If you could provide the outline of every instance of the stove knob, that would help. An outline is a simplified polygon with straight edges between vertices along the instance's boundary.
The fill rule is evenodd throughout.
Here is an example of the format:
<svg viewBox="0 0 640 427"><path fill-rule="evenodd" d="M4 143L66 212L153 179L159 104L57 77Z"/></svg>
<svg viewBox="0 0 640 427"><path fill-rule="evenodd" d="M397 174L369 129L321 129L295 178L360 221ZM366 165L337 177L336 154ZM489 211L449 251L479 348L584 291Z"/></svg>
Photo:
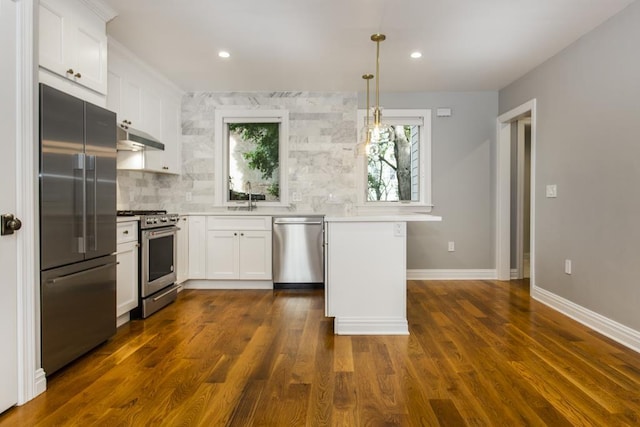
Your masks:
<svg viewBox="0 0 640 427"><path fill-rule="evenodd" d="M162 217L161 220L161 222L168 222L168 218L166 217Z"/></svg>

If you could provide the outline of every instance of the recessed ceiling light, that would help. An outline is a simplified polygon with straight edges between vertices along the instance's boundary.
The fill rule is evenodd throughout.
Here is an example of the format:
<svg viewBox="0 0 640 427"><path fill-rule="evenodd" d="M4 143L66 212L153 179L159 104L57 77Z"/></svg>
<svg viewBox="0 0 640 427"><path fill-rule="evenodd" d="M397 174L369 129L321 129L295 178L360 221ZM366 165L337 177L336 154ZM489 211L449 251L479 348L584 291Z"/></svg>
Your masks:
<svg viewBox="0 0 640 427"><path fill-rule="evenodd" d="M230 53L226 51L220 51L218 54L219 57L224 58L228 58L230 57Z"/></svg>
<svg viewBox="0 0 640 427"><path fill-rule="evenodd" d="M411 58L418 59L416 58L421 58L422 56L423 55L419 52L417 51L410 53Z"/></svg>

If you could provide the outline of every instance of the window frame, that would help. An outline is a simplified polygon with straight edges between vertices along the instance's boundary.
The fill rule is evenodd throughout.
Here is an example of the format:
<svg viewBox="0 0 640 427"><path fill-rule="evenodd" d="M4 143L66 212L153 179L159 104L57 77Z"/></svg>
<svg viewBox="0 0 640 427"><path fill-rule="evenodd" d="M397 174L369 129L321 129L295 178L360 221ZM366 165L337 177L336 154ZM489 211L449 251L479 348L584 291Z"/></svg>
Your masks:
<svg viewBox="0 0 640 427"><path fill-rule="evenodd" d="M215 149L215 202L217 206L234 207L247 206L247 201L229 201L227 196L229 191L228 185L229 167L229 128L228 123L279 123L279 178L280 198L278 202L256 201L258 206L277 207L289 206L288 173L289 110L276 110L249 109L241 110L215 110L215 133L214 137Z"/></svg>
<svg viewBox="0 0 640 427"><path fill-rule="evenodd" d="M427 208L427 213L432 210L432 157L431 148L432 142L431 109L384 109L382 119L385 124L394 125L416 125L420 126L419 151L419 201L369 201L367 196L368 192L368 183L367 178L368 166L366 154L359 156L357 162L357 203L360 208L367 209L371 208L378 210L393 208ZM357 133L358 141L362 141L364 137L362 132L364 128L367 114L366 109L357 109Z"/></svg>

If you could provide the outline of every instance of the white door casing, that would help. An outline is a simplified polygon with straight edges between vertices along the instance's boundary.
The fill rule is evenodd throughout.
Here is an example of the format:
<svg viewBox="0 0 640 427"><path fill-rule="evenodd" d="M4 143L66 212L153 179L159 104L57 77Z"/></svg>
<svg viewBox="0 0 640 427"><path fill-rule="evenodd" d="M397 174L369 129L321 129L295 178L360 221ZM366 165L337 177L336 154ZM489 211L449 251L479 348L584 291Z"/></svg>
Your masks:
<svg viewBox="0 0 640 427"><path fill-rule="evenodd" d="M38 1L32 0L0 0L0 57L2 61L0 65L0 105L3 133L2 147L5 151L0 161L0 169L4 183L0 199L0 203L5 204L4 190L12 189L14 196L15 214L23 221L22 229L15 234L14 264L9 266L12 275L2 274L2 286L9 284L8 277L15 277L16 294L13 303L16 314L17 366L13 368L17 375L17 404L24 404L46 390L45 372L40 368L38 289L39 285L37 200L38 190L37 172L38 168L37 127L37 41L38 37L37 20ZM15 132L6 130L4 120L10 121L15 120L13 126ZM8 386L2 369L0 388ZM2 361L8 349L8 343L3 342ZM8 326L3 323L3 332ZM0 210L4 211L5 207L1 205ZM13 53L5 51L8 47ZM6 92L10 88L12 95ZM1 254L4 259L4 247ZM8 300L3 297L2 302Z"/></svg>
<svg viewBox="0 0 640 427"><path fill-rule="evenodd" d="M498 280L510 280L510 210L511 196L510 192L511 166L510 150L511 146L511 127L518 119L530 116L531 120L531 174L530 259L530 285L533 290L535 286L535 168L536 156L535 152L536 144L536 100L533 99L499 116L496 121L497 137L497 160L496 235L496 268Z"/></svg>
<svg viewBox="0 0 640 427"><path fill-rule="evenodd" d="M16 167L18 140L17 89L17 80L16 65L18 60L16 31L18 6L12 0L0 0L0 73L0 129L2 129L2 142L3 154L0 158L0 191L0 214L17 214L16 188ZM0 358L0 411L4 411L18 402L18 384L17 297L17 246L18 233L0 237L0 270L2 274L0 282L0 341L3 347Z"/></svg>

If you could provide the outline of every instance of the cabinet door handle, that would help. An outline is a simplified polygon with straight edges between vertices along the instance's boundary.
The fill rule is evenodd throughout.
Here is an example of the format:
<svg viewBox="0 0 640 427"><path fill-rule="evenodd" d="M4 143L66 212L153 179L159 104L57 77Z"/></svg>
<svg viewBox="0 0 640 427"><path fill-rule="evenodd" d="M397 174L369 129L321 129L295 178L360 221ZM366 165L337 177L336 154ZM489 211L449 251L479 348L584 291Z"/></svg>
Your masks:
<svg viewBox="0 0 640 427"><path fill-rule="evenodd" d="M80 73L79 72L75 74L74 77L79 78L81 78L82 77Z"/></svg>
<svg viewBox="0 0 640 427"><path fill-rule="evenodd" d="M244 236L244 233L239 234L242 236Z"/></svg>
<svg viewBox="0 0 640 427"><path fill-rule="evenodd" d="M67 70L66 73L69 74L74 74L74 70L71 68Z"/></svg>
<svg viewBox="0 0 640 427"><path fill-rule="evenodd" d="M162 168L163 170L167 170L170 168L166 166L163 166Z"/></svg>
<svg viewBox="0 0 640 427"><path fill-rule="evenodd" d="M128 235L129 233L129 231L128 230L124 230L123 233L123 234Z"/></svg>

